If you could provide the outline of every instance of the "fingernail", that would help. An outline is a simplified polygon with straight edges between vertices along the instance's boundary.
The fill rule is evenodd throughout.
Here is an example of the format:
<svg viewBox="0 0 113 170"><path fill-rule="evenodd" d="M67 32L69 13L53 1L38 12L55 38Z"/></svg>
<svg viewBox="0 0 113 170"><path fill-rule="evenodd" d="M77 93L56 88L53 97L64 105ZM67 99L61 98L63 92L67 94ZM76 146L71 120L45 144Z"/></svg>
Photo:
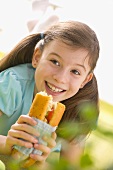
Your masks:
<svg viewBox="0 0 113 170"><path fill-rule="evenodd" d="M34 119L33 122L36 126L37 124L37 123Z"/></svg>
<svg viewBox="0 0 113 170"><path fill-rule="evenodd" d="M38 140L36 139L32 140L35 142L33 143L38 143Z"/></svg>

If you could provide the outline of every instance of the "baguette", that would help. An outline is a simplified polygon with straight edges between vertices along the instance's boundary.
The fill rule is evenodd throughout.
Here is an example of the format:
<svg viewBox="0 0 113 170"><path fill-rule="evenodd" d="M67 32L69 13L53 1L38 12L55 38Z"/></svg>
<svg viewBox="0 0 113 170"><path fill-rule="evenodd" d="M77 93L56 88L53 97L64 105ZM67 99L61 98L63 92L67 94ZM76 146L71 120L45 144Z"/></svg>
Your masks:
<svg viewBox="0 0 113 170"><path fill-rule="evenodd" d="M65 109L65 105L61 104L63 103L57 102L53 102L52 99L53 99L51 95L47 95L47 93L45 92L39 92L41 93L37 93L30 108L29 113L28 113L30 117L34 117L45 122L54 127L58 125L64 113ZM22 168L27 168L34 164L37 161L33 159L28 156L27 156L15 149L13 149L12 152L11 156L14 158L18 159L18 157L21 161L20 162Z"/></svg>

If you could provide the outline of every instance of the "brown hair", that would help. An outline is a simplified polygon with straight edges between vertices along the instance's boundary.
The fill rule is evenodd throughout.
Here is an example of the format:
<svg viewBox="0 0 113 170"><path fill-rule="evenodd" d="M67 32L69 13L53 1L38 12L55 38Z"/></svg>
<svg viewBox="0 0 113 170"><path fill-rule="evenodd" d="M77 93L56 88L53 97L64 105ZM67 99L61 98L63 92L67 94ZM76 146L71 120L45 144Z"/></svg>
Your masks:
<svg viewBox="0 0 113 170"><path fill-rule="evenodd" d="M94 31L87 25L83 23L75 21L68 21L66 22L60 22L53 26L52 26L46 31L42 34L38 33L30 35L26 37L16 45L14 49L1 60L0 61L0 71L2 71L8 68L19 64L30 63L31 63L36 44L42 39L42 35L44 36L43 39L43 43L41 47L43 53L43 48L50 42L53 40L57 39L65 43L73 48L83 48L87 50L88 52L89 62L90 68L91 66L91 71L93 71L96 65L97 61L99 57L99 43L96 35ZM64 115L61 121L61 123L65 121L63 120L71 121L75 121L80 123L84 123L85 121L85 126L89 127L88 128L84 133L86 134L95 127L93 126L89 126L90 122L94 125L95 125L98 117L99 112L98 101L99 99L98 94L98 90L97 83L95 75L92 80L88 83L81 89L78 92L78 93L69 99L62 101L66 106L66 110ZM80 114L85 111L82 109L83 103L88 104L95 106L94 112L95 116L95 118L90 119L90 121L83 118L83 114ZM60 129L60 125L59 128L57 129Z"/></svg>
<svg viewBox="0 0 113 170"><path fill-rule="evenodd" d="M94 75L91 81L86 84L83 88L79 90L77 94L76 94L72 97L61 102L66 105L66 110L61 122L60 121L59 127L57 130L58 137L59 136L64 138L68 138L70 140L74 139L76 137L74 136L79 136L84 135L84 137L90 132L96 128L98 116L99 114L99 98L97 82L95 75Z"/></svg>

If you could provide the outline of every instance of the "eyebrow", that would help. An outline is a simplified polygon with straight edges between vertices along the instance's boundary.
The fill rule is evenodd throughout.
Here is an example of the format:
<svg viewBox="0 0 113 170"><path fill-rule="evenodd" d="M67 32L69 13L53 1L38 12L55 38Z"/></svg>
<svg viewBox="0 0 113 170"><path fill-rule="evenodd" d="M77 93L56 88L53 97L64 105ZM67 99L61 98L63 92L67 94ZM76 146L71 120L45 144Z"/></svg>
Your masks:
<svg viewBox="0 0 113 170"><path fill-rule="evenodd" d="M81 67L86 71L86 70L85 66L80 64L75 64Z"/></svg>
<svg viewBox="0 0 113 170"><path fill-rule="evenodd" d="M84 65L80 64L75 64L80 67L82 67L86 72L86 69ZM59 58L61 58L61 56L54 52L51 52L53 53L49 53L55 55Z"/></svg>
<svg viewBox="0 0 113 170"><path fill-rule="evenodd" d="M61 58L61 56L54 52L51 52L53 53L49 53L55 55L60 58Z"/></svg>

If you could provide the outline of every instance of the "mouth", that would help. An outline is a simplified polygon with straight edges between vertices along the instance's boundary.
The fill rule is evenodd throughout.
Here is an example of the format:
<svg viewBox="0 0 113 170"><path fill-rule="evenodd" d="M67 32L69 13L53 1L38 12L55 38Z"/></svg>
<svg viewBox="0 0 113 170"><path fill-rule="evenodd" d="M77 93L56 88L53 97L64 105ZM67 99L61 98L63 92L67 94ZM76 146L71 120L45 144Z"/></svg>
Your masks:
<svg viewBox="0 0 113 170"><path fill-rule="evenodd" d="M60 88L56 87L51 84L47 82L46 83L47 86L52 92L59 93L67 91Z"/></svg>

